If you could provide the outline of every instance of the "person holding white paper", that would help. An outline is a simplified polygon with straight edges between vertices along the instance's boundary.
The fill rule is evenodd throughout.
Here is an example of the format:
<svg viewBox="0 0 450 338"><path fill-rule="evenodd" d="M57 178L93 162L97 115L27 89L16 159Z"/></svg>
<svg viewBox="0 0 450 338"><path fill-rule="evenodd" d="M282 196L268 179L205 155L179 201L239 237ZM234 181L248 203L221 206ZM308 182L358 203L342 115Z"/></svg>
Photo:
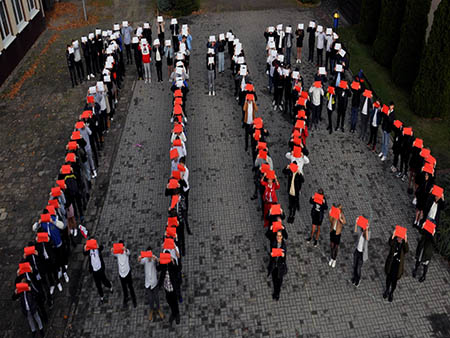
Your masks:
<svg viewBox="0 0 450 338"><path fill-rule="evenodd" d="M173 68L174 49L172 45L172 41L170 40L166 40L164 50L164 56L166 57L168 70L168 80L170 83L170 75L172 74L173 70L174 66Z"/></svg>
<svg viewBox="0 0 450 338"><path fill-rule="evenodd" d="M123 25L121 29L121 33L125 47L126 51L127 64L132 64L131 45L131 35L133 31L133 29L128 22L124 21Z"/></svg>
<svg viewBox="0 0 450 338"><path fill-rule="evenodd" d="M146 41L150 42L153 41L152 38L152 31L150 23L144 23L143 26L142 37L146 39Z"/></svg>
<svg viewBox="0 0 450 338"><path fill-rule="evenodd" d="M75 65L73 49L71 46L72 45L67 45L66 52L66 60L69 71L70 76L72 84L72 88L74 88L75 85L78 85L77 79L76 78Z"/></svg>
<svg viewBox="0 0 450 338"><path fill-rule="evenodd" d="M85 60L87 76L87 80L90 80L92 76L93 79L94 77L94 75L92 71L91 64L91 54L90 45L88 42L86 37L82 37L81 44L82 49L83 51L83 55Z"/></svg>
<svg viewBox="0 0 450 338"><path fill-rule="evenodd" d="M158 82L162 82L163 81L162 74L162 58L164 54L164 51L159 39L155 39L153 46L153 51L156 69L157 71Z"/></svg>
<svg viewBox="0 0 450 338"><path fill-rule="evenodd" d="M317 52L317 65L318 67L322 67L323 59L323 51L325 44L325 34L323 31L323 27L321 26L319 26L320 30L315 33L317 44L316 42Z"/></svg>
<svg viewBox="0 0 450 338"><path fill-rule="evenodd" d="M141 43L138 48L139 48L142 54L142 60L145 76L144 74L145 83L151 83L151 70L150 66L151 58L151 50L149 45L146 40L147 39L142 39Z"/></svg>
<svg viewBox="0 0 450 338"><path fill-rule="evenodd" d="M171 19L170 27L172 40L172 44L174 51L174 52L178 52L178 41L179 29L179 25L177 19L173 18L175 19Z"/></svg>
<svg viewBox="0 0 450 338"><path fill-rule="evenodd" d="M84 75L84 71L82 62L81 57L81 49L79 43L78 39L77 41L72 40L72 45L74 57L74 61L75 67L81 84L83 81Z"/></svg>
<svg viewBox="0 0 450 338"><path fill-rule="evenodd" d="M296 34L296 38L297 56L296 63L301 63L301 54L303 45L303 41L305 33L304 34L303 24L299 24L297 29L295 33Z"/></svg>
<svg viewBox="0 0 450 338"><path fill-rule="evenodd" d="M333 43L334 41L333 36L334 35L330 34L326 34L325 38L326 48L325 46L326 54L325 52L326 57L325 64L324 63L325 68L329 68L330 73L331 73L333 68L331 60L331 56ZM327 32L329 33L329 29L327 29Z"/></svg>
<svg viewBox="0 0 450 338"><path fill-rule="evenodd" d="M156 23L157 29L157 33L159 41L165 41L165 23L162 16L158 16L160 17L157 17L157 21Z"/></svg>
<svg viewBox="0 0 450 338"><path fill-rule="evenodd" d="M314 56L315 36L316 30L315 22L311 21L307 30L308 34L308 41L309 53L308 60L309 62L313 62Z"/></svg>
<svg viewBox="0 0 450 338"><path fill-rule="evenodd" d="M284 41L285 49L286 63L289 64L291 63L291 53L293 36L292 33L292 28L291 26L287 26L286 29L285 38L284 36L285 43Z"/></svg>
<svg viewBox="0 0 450 338"><path fill-rule="evenodd" d="M139 80L143 79L144 75L143 76L144 73L142 61L142 55L141 51L139 47L139 38L137 37L133 37L132 42L132 46L135 62L136 67L138 76L138 80Z"/></svg>
<svg viewBox="0 0 450 338"><path fill-rule="evenodd" d="M215 95L215 85L214 81L215 79L216 65L214 53L213 54L212 49L207 55L207 64L206 66L208 74L208 86L209 96L213 95L214 97Z"/></svg>
<svg viewBox="0 0 450 338"><path fill-rule="evenodd" d="M219 40L216 45L217 48L216 48L218 59L218 71L219 73L223 73L224 71L224 63L225 47L226 43L225 41L224 34L220 34L219 36Z"/></svg>
<svg viewBox="0 0 450 338"><path fill-rule="evenodd" d="M278 53L281 54L283 54L283 50L285 46L285 41L284 36L285 38L285 33L282 29L282 25L278 25L275 37L276 48Z"/></svg>

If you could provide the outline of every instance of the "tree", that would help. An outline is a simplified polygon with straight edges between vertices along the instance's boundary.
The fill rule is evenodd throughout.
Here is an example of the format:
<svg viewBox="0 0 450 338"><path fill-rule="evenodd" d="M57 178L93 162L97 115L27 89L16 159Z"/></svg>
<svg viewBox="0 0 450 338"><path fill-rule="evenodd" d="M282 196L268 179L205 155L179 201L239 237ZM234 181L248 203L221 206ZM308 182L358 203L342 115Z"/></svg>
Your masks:
<svg viewBox="0 0 450 338"><path fill-rule="evenodd" d="M361 6L359 28L357 34L357 39L361 42L367 44L372 44L376 37L378 29L378 25L381 9L381 0L363 0Z"/></svg>
<svg viewBox="0 0 450 338"><path fill-rule="evenodd" d="M427 44L421 58L419 72L412 91L411 103L414 111L420 116L433 117L445 117L450 118L450 37L450 28L447 21L450 17L450 1L441 1L434 14L434 18L433 23Z"/></svg>
<svg viewBox="0 0 450 338"><path fill-rule="evenodd" d="M400 39L396 53L392 61L392 77L394 82L399 85L408 89L411 89L419 70L420 61L425 43L425 37L428 24L428 15L430 8L431 0L407 0L405 12L402 25Z"/></svg>
<svg viewBox="0 0 450 338"><path fill-rule="evenodd" d="M396 51L399 40L406 0L382 0L382 4L380 20L379 20L377 36L373 45L373 56L378 63L385 66L390 67L394 55Z"/></svg>

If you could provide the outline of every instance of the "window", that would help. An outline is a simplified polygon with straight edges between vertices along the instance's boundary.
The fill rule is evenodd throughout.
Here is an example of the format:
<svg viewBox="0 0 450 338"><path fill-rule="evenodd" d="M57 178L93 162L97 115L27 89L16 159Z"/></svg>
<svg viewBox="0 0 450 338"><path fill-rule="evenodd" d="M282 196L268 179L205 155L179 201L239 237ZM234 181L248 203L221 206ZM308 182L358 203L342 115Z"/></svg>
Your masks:
<svg viewBox="0 0 450 338"><path fill-rule="evenodd" d="M3 0L0 0L0 27L1 39L4 40L11 35L11 29L5 3Z"/></svg>
<svg viewBox="0 0 450 338"><path fill-rule="evenodd" d="M27 3L30 14L35 8L36 10L35 0L27 0Z"/></svg>
<svg viewBox="0 0 450 338"><path fill-rule="evenodd" d="M24 21L24 13L22 5L21 0L12 0L12 1L16 22L18 26Z"/></svg>

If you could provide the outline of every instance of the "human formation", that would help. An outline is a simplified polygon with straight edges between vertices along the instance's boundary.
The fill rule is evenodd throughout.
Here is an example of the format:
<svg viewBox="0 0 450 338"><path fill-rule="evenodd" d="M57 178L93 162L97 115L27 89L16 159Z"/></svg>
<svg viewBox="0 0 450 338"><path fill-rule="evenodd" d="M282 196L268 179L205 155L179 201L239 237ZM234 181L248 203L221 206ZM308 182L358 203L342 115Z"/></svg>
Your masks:
<svg viewBox="0 0 450 338"><path fill-rule="evenodd" d="M162 69L163 58L166 58L168 79L173 97L170 120L172 128L169 155L171 168L164 194L170 198L162 248L143 247L137 259L144 266L145 288L150 304L149 320L166 318L160 307L159 292L163 288L171 312L168 322L180 324L180 313L182 274L182 258L186 253L185 232L191 234L188 218L189 202L189 170L186 165L187 120L186 105L189 88L189 60L192 49L190 30L186 24L179 25L177 19L170 19L170 32L165 36L165 18L158 16L155 23L157 38L152 40L152 25L148 22L135 27L127 21L114 25L112 30L97 30L67 45L66 56L72 85L96 79L96 84L88 88L85 108L76 124L67 147L67 154L46 207L33 227L35 237L24 250L17 274L13 298L19 300L32 332L43 332L43 323L46 319L46 305L52 307L55 289L62 291L62 280L69 282L67 271L70 251L79 232L87 239L83 247L101 302L105 299L103 287L113 294L113 286L107 276L103 256L105 249L82 225L93 181L97 175L98 161L116 108L126 66L135 63L138 79L150 84L152 80L152 62L156 66L157 82L163 82ZM362 72L352 78L347 75L348 59L337 34L330 28L324 28L313 21L308 24L308 62L315 63L317 70L310 88L305 86L301 72L303 40L306 34L304 24L298 24L296 29L281 24L268 27L264 33L266 39L268 90L273 93L273 109L282 111L293 121L292 131L287 141L286 165L282 171L287 183L288 205L287 223L293 223L300 208L300 193L305 180L304 166L309 164L307 141L309 134L320 127L322 119L322 106L326 105L329 133L344 129L348 101L351 97L350 132L355 133L359 122L359 137L372 152L376 152L379 125L382 130L381 150L378 155L381 161L387 161L391 136L393 154L392 173L408 183L408 193L414 193L415 216L413 224L420 232L421 237L416 250L416 261L412 274L414 278L422 267L421 283L425 280L433 250L434 238L444 204L443 189L434 184L436 160L420 138L415 137L412 128L395 119L395 103L384 104L366 87ZM256 200L270 246L268 274L273 280L273 300L279 300L283 279L287 271L287 231L283 223L287 216L276 198L281 187L268 147L269 133L258 114L257 95L246 61L242 43L231 31L210 36L206 44L206 64L208 83L208 95L216 96L215 77L225 71L225 55L227 51L234 85L234 96L241 110L245 149L250 148L255 189L251 200ZM326 215L330 223L330 267L335 268L342 230L347 223L341 203L329 205L324 190L319 188L309 199L311 206L311 232L306 241L317 247L323 221ZM392 301L397 282L403 276L405 255L409 250L406 227L397 226L388 241L390 250L385 264L386 286L383 297ZM123 306L127 307L130 299L137 306L130 265L131 251L121 239L107 250L117 261L123 296ZM368 245L370 238L369 220L362 215L355 220L354 232L359 232L353 253L352 282L357 288L360 284L362 264L369 258Z"/></svg>

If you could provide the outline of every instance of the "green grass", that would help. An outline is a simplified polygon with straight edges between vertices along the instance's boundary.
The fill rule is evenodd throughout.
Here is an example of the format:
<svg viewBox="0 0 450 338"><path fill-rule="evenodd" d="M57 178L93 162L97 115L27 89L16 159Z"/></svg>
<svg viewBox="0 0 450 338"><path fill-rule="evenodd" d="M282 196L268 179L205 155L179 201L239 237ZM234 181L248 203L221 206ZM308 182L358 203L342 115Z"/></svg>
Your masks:
<svg viewBox="0 0 450 338"><path fill-rule="evenodd" d="M391 100L395 102L396 108L396 118L400 120L407 126L412 126L416 136L424 139L424 145L432 150L432 154L437 160L437 170L450 169L450 119L445 120L441 119L426 119L415 115L409 105L409 93L405 90L398 87L393 83L390 74L390 70L376 63L371 54L371 46L362 44L357 41L356 36L357 26L352 26L339 29L339 34L350 54L350 67L354 75L362 68L364 73L381 101L387 104Z"/></svg>

